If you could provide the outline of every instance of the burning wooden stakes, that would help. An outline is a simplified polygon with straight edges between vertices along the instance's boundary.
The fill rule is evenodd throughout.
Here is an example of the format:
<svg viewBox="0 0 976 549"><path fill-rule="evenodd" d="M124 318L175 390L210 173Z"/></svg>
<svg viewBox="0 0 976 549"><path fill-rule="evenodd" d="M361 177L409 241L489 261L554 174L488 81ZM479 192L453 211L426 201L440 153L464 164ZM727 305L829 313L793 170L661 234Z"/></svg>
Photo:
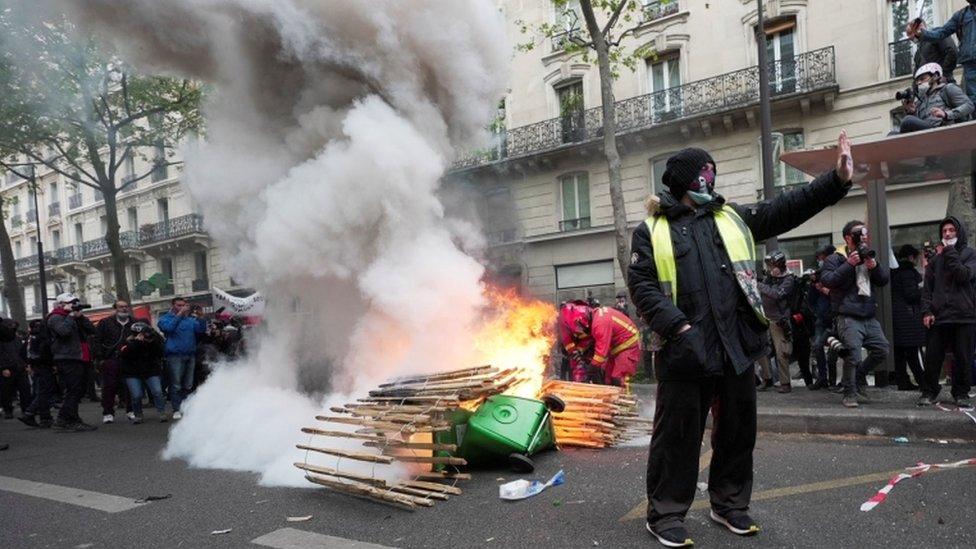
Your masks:
<svg viewBox="0 0 976 549"><path fill-rule="evenodd" d="M335 468L299 463L294 466L304 470L309 481L337 491L411 509L432 505L434 500L445 500L462 492L453 483L471 478L467 473L440 471L426 471L414 475L414 480L388 481L369 475L344 472L340 469L342 459L368 463L367 467L388 465L400 463L412 466L464 466L467 461L451 454L457 451L457 445L436 443L433 435L453 428L447 417L463 408L469 410L476 408L487 397L504 392L522 382L518 369L501 370L488 365L425 376L415 376L396 378L384 383L356 402L329 409L334 415L320 415L315 418L322 422L345 425L356 428L352 431L307 427L302 429L303 433L335 439L359 441L365 451L356 451L312 445L297 445L299 449L335 457L338 463Z"/></svg>
<svg viewBox="0 0 976 549"><path fill-rule="evenodd" d="M565 410L561 413L553 413L553 421L557 443L561 446L571 446L593 448L605 448L641 435L650 434L653 420L640 418L636 398L626 393L619 387L550 380L543 385L543 394L555 394L565 402Z"/></svg>

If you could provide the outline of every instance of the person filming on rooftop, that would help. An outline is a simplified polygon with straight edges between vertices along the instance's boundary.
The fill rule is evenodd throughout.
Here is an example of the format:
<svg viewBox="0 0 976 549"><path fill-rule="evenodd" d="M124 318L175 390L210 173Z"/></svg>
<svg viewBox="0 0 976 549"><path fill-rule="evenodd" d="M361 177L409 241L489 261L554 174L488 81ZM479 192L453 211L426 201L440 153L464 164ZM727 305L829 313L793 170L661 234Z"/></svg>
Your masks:
<svg viewBox="0 0 976 549"><path fill-rule="evenodd" d="M937 63L929 63L919 68L915 75L914 95L906 98L907 92L898 94L902 101L907 114L900 124L899 133L906 133L930 129L968 120L973 112L974 104L959 86L944 79L941 66Z"/></svg>

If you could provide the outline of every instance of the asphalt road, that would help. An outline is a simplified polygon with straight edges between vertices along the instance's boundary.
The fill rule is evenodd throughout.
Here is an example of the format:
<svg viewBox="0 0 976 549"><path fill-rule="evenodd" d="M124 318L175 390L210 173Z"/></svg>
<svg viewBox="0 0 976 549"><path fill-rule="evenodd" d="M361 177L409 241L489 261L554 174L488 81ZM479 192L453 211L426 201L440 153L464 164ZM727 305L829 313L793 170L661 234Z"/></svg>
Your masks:
<svg viewBox="0 0 976 549"><path fill-rule="evenodd" d="M253 540L280 547L357 547L352 540L390 547L657 547L643 528L645 446L599 451L553 452L537 457L537 478L545 478L564 468L567 482L526 501L511 503L498 499L498 480L519 478L504 471L476 472L474 480L463 483L464 494L413 513L317 489L259 487L253 474L187 468L181 461L163 461L158 456L165 442L167 425L148 423L139 426L117 423L88 434L29 430L17 422L0 420L0 442L11 443L11 449L0 453L0 548L38 547L261 547ZM752 512L764 530L755 538L738 538L709 521L704 500L697 502L686 523L699 547L976 547L976 467L934 472L901 482L882 505L865 514L858 507L885 484L892 471L920 462L945 462L976 457L974 444L896 443L887 438L819 438L761 434L756 453L756 479ZM23 481L32 481L115 496L80 495ZM136 499L168 494L173 497L134 507ZM82 415L94 421L99 411L95 405L85 403ZM80 506L81 501L100 501L105 510ZM289 523L285 517L313 515L310 521ZM212 536L211 531L228 529L229 533Z"/></svg>

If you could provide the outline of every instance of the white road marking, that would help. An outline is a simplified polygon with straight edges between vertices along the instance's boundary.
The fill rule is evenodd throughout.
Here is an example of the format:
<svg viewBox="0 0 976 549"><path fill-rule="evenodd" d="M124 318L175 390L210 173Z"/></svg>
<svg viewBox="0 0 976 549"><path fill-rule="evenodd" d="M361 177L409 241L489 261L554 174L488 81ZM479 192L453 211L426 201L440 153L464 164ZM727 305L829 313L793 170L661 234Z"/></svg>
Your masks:
<svg viewBox="0 0 976 549"><path fill-rule="evenodd" d="M269 533L251 541L251 543L277 549L391 549L389 547L320 534L291 528L283 528Z"/></svg>
<svg viewBox="0 0 976 549"><path fill-rule="evenodd" d="M130 510L144 505L144 503L136 503L134 498L129 498L63 486L32 481L3 476L0 476L0 490L56 501L93 509L109 513L116 513Z"/></svg>

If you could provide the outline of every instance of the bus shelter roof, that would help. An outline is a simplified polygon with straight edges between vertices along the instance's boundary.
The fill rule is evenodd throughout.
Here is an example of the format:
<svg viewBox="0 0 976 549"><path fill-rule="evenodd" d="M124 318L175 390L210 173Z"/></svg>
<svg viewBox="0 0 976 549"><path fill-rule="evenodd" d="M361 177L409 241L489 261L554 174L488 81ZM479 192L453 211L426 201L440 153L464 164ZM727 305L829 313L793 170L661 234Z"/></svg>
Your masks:
<svg viewBox="0 0 976 549"><path fill-rule="evenodd" d="M851 145L855 164L855 180L882 180L893 183L934 181L973 175L976 158L976 120L918 132L883 137ZM826 148L795 151L781 154L780 161L814 177L836 166L836 145Z"/></svg>

